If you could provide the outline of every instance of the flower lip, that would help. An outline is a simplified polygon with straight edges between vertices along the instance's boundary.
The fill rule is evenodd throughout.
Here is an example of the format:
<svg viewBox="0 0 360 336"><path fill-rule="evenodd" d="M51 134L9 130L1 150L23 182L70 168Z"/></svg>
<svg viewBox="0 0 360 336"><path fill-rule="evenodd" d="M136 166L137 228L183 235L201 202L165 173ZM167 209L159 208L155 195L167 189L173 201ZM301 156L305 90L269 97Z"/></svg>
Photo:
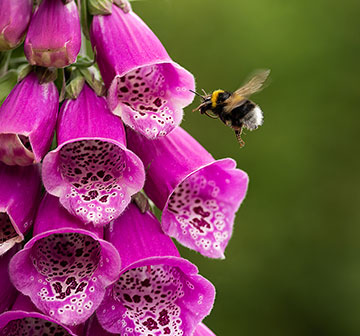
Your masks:
<svg viewBox="0 0 360 336"><path fill-rule="evenodd" d="M65 141L47 155L44 160L43 167L43 183L48 192L55 196L60 197L60 202L73 214L79 217L86 223L92 222L95 225L105 225L118 216L125 208L129 202L131 196L143 188L144 178L143 166L139 158L123 144L113 139L98 137L81 137ZM65 154L66 150L73 154L77 147L75 146L80 146L85 149L80 156L86 153L86 147L110 147L112 150L107 158L102 160L106 162L111 159L115 160L113 165L120 174L115 176L116 171L111 172L105 169L109 167L94 164L92 168L83 166L78 166L73 161L64 162L70 157ZM71 174L66 176L66 171L72 166L73 173L80 175L76 180ZM117 203L111 202L111 197L121 196ZM96 208L98 217L90 216L96 206L102 209ZM61 170L61 164L66 165ZM65 159L61 163L61 157ZM91 174L91 178L85 178ZM99 212L103 215L99 218ZM122 183L118 183L121 179ZM112 186L109 191L109 186Z"/></svg>
<svg viewBox="0 0 360 336"><path fill-rule="evenodd" d="M226 158L203 165L184 177L181 181L173 190L167 200L163 209L161 222L164 232L175 238L182 244L187 247L195 250L208 257L224 259L225 257L223 253L232 233L232 224L234 220L234 215L245 197L248 183L248 175L244 172L236 169L236 162L232 159ZM237 194L232 196L227 185L233 184L233 189L237 191ZM225 185L226 191L222 191L221 184ZM218 182L216 176L222 176ZM227 178L223 178L226 173Z"/></svg>

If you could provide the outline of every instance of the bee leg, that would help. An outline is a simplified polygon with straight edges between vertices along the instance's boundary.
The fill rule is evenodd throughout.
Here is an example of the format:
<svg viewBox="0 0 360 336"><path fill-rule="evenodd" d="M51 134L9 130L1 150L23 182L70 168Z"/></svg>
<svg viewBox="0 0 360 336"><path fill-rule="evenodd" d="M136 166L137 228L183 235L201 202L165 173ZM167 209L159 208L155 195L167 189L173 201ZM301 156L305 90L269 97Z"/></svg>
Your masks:
<svg viewBox="0 0 360 336"><path fill-rule="evenodd" d="M218 116L215 116L208 114L207 110L206 112L204 112L207 116L213 119L218 119Z"/></svg>
<svg viewBox="0 0 360 336"><path fill-rule="evenodd" d="M209 96L208 95L204 89L202 89L203 92L205 96Z"/></svg>
<svg viewBox="0 0 360 336"><path fill-rule="evenodd" d="M240 147L244 147L245 146L245 142L243 141L241 137L242 131L242 126L240 129L236 129L235 132L236 137L239 143Z"/></svg>

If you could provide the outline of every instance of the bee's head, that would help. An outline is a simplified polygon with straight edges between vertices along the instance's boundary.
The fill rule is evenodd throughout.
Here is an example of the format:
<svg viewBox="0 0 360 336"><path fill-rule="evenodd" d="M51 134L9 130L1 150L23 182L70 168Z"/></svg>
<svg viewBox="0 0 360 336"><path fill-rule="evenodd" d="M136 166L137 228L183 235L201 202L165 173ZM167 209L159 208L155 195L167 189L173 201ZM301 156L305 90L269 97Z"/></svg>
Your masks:
<svg viewBox="0 0 360 336"><path fill-rule="evenodd" d="M211 99L212 95L206 94L204 91L205 95L202 95L194 91L190 90L190 91L203 99L202 103L195 109L192 111L196 111L198 110L203 114L208 110L210 110L212 105Z"/></svg>

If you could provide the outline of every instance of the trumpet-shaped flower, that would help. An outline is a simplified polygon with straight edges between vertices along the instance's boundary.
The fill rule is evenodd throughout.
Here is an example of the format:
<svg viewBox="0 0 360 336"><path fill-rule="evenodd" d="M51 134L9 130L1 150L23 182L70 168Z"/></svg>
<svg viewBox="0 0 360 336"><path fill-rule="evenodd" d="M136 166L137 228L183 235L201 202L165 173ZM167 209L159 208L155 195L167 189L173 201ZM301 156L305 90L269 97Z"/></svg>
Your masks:
<svg viewBox="0 0 360 336"><path fill-rule="evenodd" d="M44 83L40 83L36 75L33 71L28 76L15 86L0 108L0 160L9 165L30 165L34 163L40 162L50 147L54 131L58 111L59 101L59 94L53 82Z"/></svg>
<svg viewBox="0 0 360 336"><path fill-rule="evenodd" d="M120 215L130 201L132 195L142 189L145 177L144 169L141 161L136 155L126 148L126 141L124 128L120 119L111 114L107 106L105 98L99 97L85 84L78 98L74 100L70 99L64 103L60 112L57 128L58 147L46 156L43 163L43 182L45 187L50 194L60 197L61 204L70 212L81 219L85 223L92 223L96 225L104 225Z"/></svg>
<svg viewBox="0 0 360 336"><path fill-rule="evenodd" d="M46 67L52 67L61 68L73 63L76 59L81 47L81 31L79 15L76 4L74 0L64 2L63 0L43 0L33 15L30 23L28 32L25 40L24 49L25 54L30 64Z"/></svg>
<svg viewBox="0 0 360 336"><path fill-rule="evenodd" d="M108 98L109 107L113 113L121 117L125 124L151 139L168 134L181 122L183 113L182 108L191 103L194 96L189 90L194 90L194 78L189 72L171 60L165 49L155 35L137 15L132 12L126 13L113 4L112 14L94 16L91 28L91 41L97 55L97 61L105 84L109 87Z"/></svg>
<svg viewBox="0 0 360 336"><path fill-rule="evenodd" d="M199 275L196 266L185 259L181 258L172 240L161 231L160 225L155 216L148 212L142 214L134 204L130 204L125 213L116 220L110 227L107 238L118 250L123 262L120 276L115 284L109 288L103 301L97 312L98 320L105 330L123 335L191 335L198 324L211 310L214 300L215 290L211 283Z"/></svg>
<svg viewBox="0 0 360 336"><path fill-rule="evenodd" d="M60 204L57 198L47 194L40 205L34 226L34 237L12 258L9 268L10 277L15 287L23 294L29 296L38 309L56 320L68 325L76 325L85 322L92 314L100 304L105 294L105 288L118 279L120 267L120 259L118 253L112 245L102 239L102 230L94 228L90 231L84 228L83 224L75 217L69 214Z"/></svg>
<svg viewBox="0 0 360 336"><path fill-rule="evenodd" d="M146 193L153 201L157 207L163 210L161 224L165 233L175 238L182 244L197 251L206 256L213 258L225 258L223 253L232 233L235 213L244 199L248 183L248 178L246 173L236 168L235 160L229 159L215 160L200 144L185 131L179 127L169 135L160 139L150 140L130 130L128 132L128 145L142 160L147 170L147 176L145 188Z"/></svg>

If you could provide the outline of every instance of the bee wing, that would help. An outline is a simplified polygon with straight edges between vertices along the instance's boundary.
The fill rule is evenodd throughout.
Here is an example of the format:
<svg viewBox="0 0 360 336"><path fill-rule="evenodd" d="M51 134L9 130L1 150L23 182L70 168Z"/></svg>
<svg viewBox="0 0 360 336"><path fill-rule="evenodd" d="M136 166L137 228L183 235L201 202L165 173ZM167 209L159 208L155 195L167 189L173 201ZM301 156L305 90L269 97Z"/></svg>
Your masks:
<svg viewBox="0 0 360 336"><path fill-rule="evenodd" d="M239 106L251 95L261 90L264 84L270 73L270 70L258 70L255 74L249 81L233 93L225 102L224 112L229 113L235 108Z"/></svg>
<svg viewBox="0 0 360 336"><path fill-rule="evenodd" d="M265 70L261 70L257 71L253 77L245 84L237 90L235 92L236 95L239 95L246 98L255 93L261 90L264 84L270 73L269 69Z"/></svg>

